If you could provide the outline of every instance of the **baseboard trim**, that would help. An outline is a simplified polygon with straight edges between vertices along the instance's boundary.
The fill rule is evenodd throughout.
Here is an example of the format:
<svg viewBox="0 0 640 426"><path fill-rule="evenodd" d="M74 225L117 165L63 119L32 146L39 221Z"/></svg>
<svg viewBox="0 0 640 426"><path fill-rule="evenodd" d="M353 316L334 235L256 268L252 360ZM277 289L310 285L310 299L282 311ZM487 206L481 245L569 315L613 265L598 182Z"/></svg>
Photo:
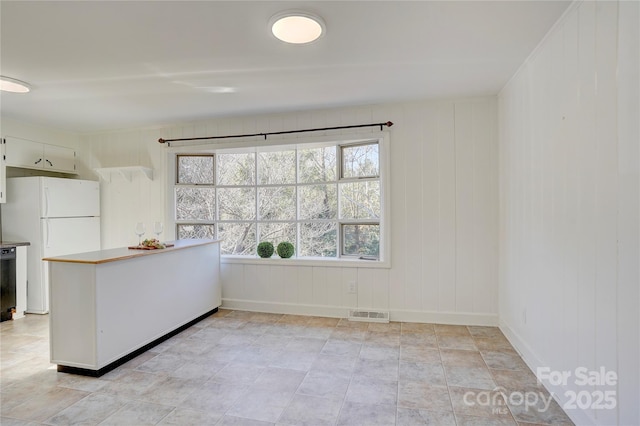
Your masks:
<svg viewBox="0 0 640 426"><path fill-rule="evenodd" d="M404 322L427 323L458 325L485 326L498 326L498 314L492 314L449 312L419 311L409 310L390 310L390 320Z"/></svg>
<svg viewBox="0 0 640 426"><path fill-rule="evenodd" d="M520 355L531 371L535 374L539 367L549 367L554 370L549 364L544 362L538 357L534 351L519 334L514 331L505 321L501 320L499 327L505 336ZM582 410L576 409L574 410L564 410L565 412L576 425L597 425L597 421ZM562 407L568 401L564 393L570 389L563 386L553 386L547 381L540 381L546 390L551 393L558 404Z"/></svg>
<svg viewBox="0 0 640 426"><path fill-rule="evenodd" d="M309 305L258 301L223 298L221 308L225 309L282 314L304 315L311 316L320 316L338 318L346 318L350 308L346 307L323 305Z"/></svg>
<svg viewBox="0 0 640 426"><path fill-rule="evenodd" d="M315 316L321 316L339 318L347 318L350 309L376 309L374 308L333 306L329 305L314 305L271 302L222 298L222 308L246 311ZM440 312L397 310L389 310L390 316L390 321L401 322L432 323L459 325L498 326L498 314L455 313L449 312Z"/></svg>

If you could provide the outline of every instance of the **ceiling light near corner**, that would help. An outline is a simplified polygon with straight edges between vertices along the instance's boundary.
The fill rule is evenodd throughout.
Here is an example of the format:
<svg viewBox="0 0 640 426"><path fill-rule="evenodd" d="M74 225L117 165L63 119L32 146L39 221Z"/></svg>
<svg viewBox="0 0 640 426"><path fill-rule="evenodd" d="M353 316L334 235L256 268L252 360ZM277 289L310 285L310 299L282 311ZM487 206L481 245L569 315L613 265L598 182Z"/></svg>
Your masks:
<svg viewBox="0 0 640 426"><path fill-rule="evenodd" d="M4 76L0 76L0 90L9 92L18 93L26 93L30 91L30 87L29 84L19 80Z"/></svg>
<svg viewBox="0 0 640 426"><path fill-rule="evenodd" d="M325 27L323 20L317 16L307 12L293 11L276 14L271 20L271 29L274 36L282 41L293 44L304 44L312 42L324 35Z"/></svg>

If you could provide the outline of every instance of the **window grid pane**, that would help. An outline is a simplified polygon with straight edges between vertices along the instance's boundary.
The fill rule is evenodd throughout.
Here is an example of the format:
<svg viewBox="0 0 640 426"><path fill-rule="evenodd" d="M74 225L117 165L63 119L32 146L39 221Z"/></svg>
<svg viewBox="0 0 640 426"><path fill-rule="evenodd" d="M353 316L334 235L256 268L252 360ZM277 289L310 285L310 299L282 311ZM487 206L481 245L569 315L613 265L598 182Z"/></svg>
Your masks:
<svg viewBox="0 0 640 426"><path fill-rule="evenodd" d="M330 258L360 256L379 258L380 218L381 209L378 149L377 142L354 145L334 145L317 148L284 149L277 151L242 153L223 153L214 155L178 155L178 177L175 189L177 238L221 238L221 254L256 257L257 243L270 240L275 246L284 240L293 243L297 257ZM197 171L208 168L209 163L214 168L211 174L203 174ZM214 175L217 179L218 187L212 185ZM336 181L338 172L342 180Z"/></svg>
<svg viewBox="0 0 640 426"><path fill-rule="evenodd" d="M177 183L188 184L214 184L214 155L177 155Z"/></svg>
<svg viewBox="0 0 640 426"><path fill-rule="evenodd" d="M211 239L215 238L215 224L177 224L177 239Z"/></svg>
<svg viewBox="0 0 640 426"><path fill-rule="evenodd" d="M377 143L372 143L368 144L348 145L341 146L341 178L354 178L379 177L379 154L378 149L379 147Z"/></svg>

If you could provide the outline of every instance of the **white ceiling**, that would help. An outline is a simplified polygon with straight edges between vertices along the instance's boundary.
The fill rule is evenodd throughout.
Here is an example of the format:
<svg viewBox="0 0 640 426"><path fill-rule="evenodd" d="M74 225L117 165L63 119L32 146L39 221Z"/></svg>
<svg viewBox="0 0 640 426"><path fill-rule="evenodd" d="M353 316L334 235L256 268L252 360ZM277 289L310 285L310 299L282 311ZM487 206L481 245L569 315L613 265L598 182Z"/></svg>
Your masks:
<svg viewBox="0 0 640 426"><path fill-rule="evenodd" d="M29 82L34 87L29 94L1 93L0 104L3 115L24 121L82 132L148 126L226 116L311 109L420 99L496 95L567 7L571 1L284 1L154 1L48 1L0 1L0 74ZM310 45L288 45L272 37L267 24L271 16L287 9L302 9L319 14L326 22L327 34ZM233 87L233 93L219 93L220 88Z"/></svg>

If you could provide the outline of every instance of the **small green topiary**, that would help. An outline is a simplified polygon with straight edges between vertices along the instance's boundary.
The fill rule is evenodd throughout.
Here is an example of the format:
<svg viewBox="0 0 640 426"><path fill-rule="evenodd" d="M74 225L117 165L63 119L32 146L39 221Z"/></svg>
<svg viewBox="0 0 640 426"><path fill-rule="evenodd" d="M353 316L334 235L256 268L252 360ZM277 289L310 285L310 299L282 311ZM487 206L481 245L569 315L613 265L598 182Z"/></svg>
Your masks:
<svg viewBox="0 0 640 426"><path fill-rule="evenodd" d="M270 242L262 242L258 244L257 249L257 254L262 258L269 258L273 255L274 251L274 247L272 243Z"/></svg>
<svg viewBox="0 0 640 426"><path fill-rule="evenodd" d="M293 244L292 244L288 242L280 242L277 247L277 251L278 255L282 258L290 258L294 253L295 252Z"/></svg>

